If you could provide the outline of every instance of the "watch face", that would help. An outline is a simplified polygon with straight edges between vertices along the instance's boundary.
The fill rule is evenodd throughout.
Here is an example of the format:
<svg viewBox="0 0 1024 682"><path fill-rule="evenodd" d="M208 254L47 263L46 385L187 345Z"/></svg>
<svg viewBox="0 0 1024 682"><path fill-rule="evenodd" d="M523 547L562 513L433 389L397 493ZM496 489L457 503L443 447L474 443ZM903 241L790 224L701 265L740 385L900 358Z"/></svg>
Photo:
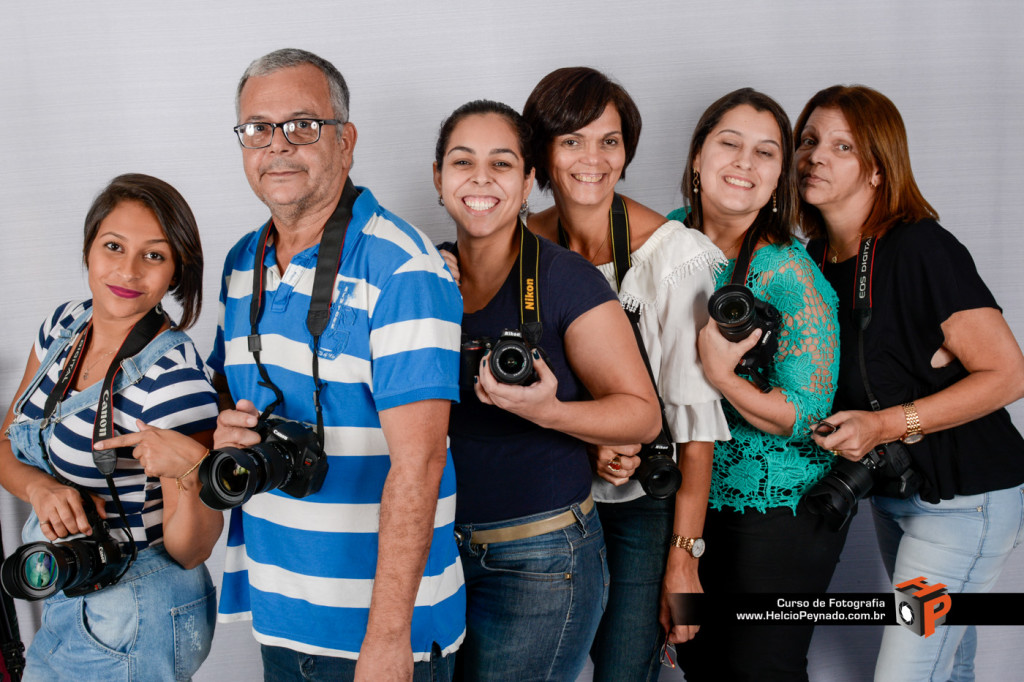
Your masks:
<svg viewBox="0 0 1024 682"><path fill-rule="evenodd" d="M690 550L691 555L695 558L699 558L705 551L705 542L702 538L698 538L693 541L692 548L691 546Z"/></svg>
<svg viewBox="0 0 1024 682"><path fill-rule="evenodd" d="M902 440L905 444L914 444L919 442L924 439L924 434L920 433L913 433L915 434L910 434L904 437Z"/></svg>

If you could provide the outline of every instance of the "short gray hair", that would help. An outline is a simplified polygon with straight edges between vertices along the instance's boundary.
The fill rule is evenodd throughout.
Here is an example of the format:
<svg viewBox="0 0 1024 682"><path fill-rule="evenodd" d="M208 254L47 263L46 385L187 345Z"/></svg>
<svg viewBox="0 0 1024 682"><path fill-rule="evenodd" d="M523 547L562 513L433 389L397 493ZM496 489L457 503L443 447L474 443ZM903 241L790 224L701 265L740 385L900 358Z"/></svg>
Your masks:
<svg viewBox="0 0 1024 682"><path fill-rule="evenodd" d="M253 61L244 72L239 82L236 93L236 117L240 117L240 99L243 88L250 78L265 76L281 69L309 64L319 69L327 79L334 118L348 123L349 109L349 91L343 76L332 63L310 52L294 48L285 48L267 54Z"/></svg>

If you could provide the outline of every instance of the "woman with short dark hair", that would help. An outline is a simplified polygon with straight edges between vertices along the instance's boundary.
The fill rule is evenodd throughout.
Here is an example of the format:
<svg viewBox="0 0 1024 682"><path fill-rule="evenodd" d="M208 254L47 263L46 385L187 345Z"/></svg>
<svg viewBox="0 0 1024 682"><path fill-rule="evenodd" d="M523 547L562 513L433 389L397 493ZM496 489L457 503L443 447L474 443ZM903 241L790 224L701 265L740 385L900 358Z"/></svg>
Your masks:
<svg viewBox="0 0 1024 682"><path fill-rule="evenodd" d="M15 400L5 417L0 445L0 484L33 507L22 538L37 544L11 558L3 573L4 588L28 599L46 598L40 627L28 651L24 680L130 679L189 679L209 653L215 618L214 588L204 563L222 531L223 516L201 504L195 470L210 443L217 416L217 398L191 340L180 330L194 323L200 311L203 261L197 224L186 202L172 186L149 175L131 174L116 177L95 200L85 221L84 257L92 299L63 304L43 322ZM111 542L95 555L111 563L108 571L91 579L93 567L83 564L68 573L56 557L70 550L47 544L81 532L98 543L108 532ZM160 303L171 292L185 310L180 327L164 313Z"/></svg>
<svg viewBox="0 0 1024 682"><path fill-rule="evenodd" d="M610 573L609 602L591 651L595 680L656 680L661 669L660 654L669 624L663 593L702 591L697 572L711 466L713 440L729 438L717 391L705 379L696 350L696 332L707 321L707 300L713 290L713 269L722 262L721 252L703 235L615 192L635 154L641 128L641 115L629 94L604 74L588 67L567 67L548 74L533 88L523 111L530 126L539 187L551 190L555 206L530 216L530 229L577 252L595 264L637 322L665 408L668 429L676 447L682 482L678 492L662 500L647 496L635 476L640 445L593 448L593 492L605 532ZM672 632L679 641L691 637L697 627L680 625ZM626 243L617 263L613 247L619 239ZM615 235L619 224L625 236Z"/></svg>
<svg viewBox="0 0 1024 682"><path fill-rule="evenodd" d="M815 93L795 123L802 223L811 241L807 248L839 295L842 352L834 414L826 419L837 428L831 435L814 436L818 443L844 459L839 464L861 470L865 456L887 464L860 495L870 494L882 560L893 584L924 576L930 584L943 583L951 593L991 591L1011 550L1024 539L1024 442L1004 407L1024 395L1024 356L967 249L937 222L938 215L919 190L913 177L904 122L893 102L868 86L836 86ZM972 680L977 637L974 626L947 625L935 636L921 637L900 626L885 627L875 680ZM909 469L890 466L900 451L908 454ZM865 307L855 303L855 284L868 293ZM858 279L861 262L869 276Z"/></svg>

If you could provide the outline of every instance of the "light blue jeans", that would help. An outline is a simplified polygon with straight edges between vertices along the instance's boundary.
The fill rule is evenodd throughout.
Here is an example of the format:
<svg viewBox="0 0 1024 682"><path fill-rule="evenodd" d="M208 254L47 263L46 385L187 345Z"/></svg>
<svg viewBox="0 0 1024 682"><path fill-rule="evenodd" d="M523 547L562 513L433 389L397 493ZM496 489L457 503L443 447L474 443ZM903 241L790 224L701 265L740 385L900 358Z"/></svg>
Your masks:
<svg viewBox="0 0 1024 682"><path fill-rule="evenodd" d="M904 500L881 497L872 498L877 536L886 571L894 584L922 576L931 584L944 583L950 593L988 592L992 590L1011 551L1024 540L1024 485L977 495L959 496L930 505L917 496ZM904 626L886 626L876 666L875 682L940 681L969 682L974 680L974 659L977 643L976 627L970 626L942 625L929 637L918 636Z"/></svg>
<svg viewBox="0 0 1024 682"><path fill-rule="evenodd" d="M189 680L209 654L215 625L216 609L215 590L205 564L187 571L168 556L161 544L139 552L137 560L118 583L84 596L68 598L61 592L47 599L44 605L41 626L26 654L27 662L23 682L44 682L93 680L135 682L150 681Z"/></svg>
<svg viewBox="0 0 1024 682"><path fill-rule="evenodd" d="M562 509L495 523L456 526L467 589L467 636L456 655L456 678L465 682L516 681L574 682L581 672L607 600L608 574L603 535L596 508L584 515L577 504L570 506L578 521L566 528L530 538L486 545L472 544L472 530L494 529L548 518L566 510Z"/></svg>

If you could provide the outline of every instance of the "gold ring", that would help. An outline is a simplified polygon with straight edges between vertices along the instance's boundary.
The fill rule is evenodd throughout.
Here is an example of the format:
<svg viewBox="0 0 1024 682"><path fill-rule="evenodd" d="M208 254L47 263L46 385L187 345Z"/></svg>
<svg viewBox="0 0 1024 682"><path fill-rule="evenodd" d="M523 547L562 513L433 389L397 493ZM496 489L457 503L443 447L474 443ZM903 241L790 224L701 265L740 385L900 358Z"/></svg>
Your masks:
<svg viewBox="0 0 1024 682"><path fill-rule="evenodd" d="M841 451L837 450L830 450L831 454L836 457L841 457Z"/></svg>

